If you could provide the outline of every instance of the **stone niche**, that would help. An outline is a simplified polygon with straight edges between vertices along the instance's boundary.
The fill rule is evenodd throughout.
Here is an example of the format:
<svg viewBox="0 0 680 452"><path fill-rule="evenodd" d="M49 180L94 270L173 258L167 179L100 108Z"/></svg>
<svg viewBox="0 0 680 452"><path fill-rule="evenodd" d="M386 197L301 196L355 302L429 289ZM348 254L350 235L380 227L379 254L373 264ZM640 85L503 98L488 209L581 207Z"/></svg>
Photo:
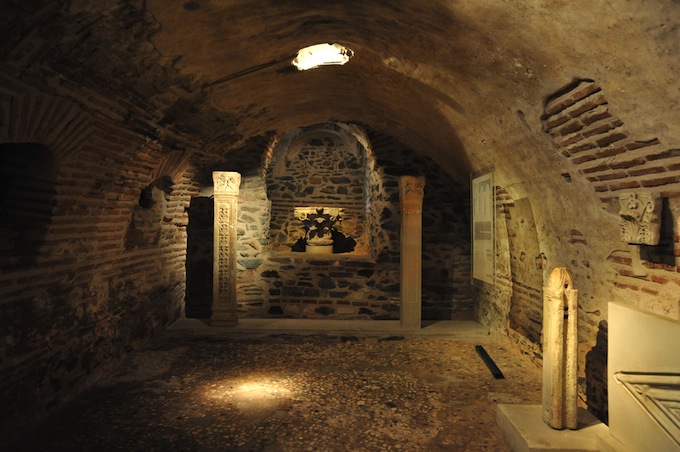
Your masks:
<svg viewBox="0 0 680 452"><path fill-rule="evenodd" d="M34 263L46 236L51 219L56 196L56 166L55 157L49 149L41 145L32 143L12 144L0 144L0 214L3 220L0 224L0 254L4 258L3 270L29 267Z"/></svg>
<svg viewBox="0 0 680 452"><path fill-rule="evenodd" d="M400 299L400 244L401 210L399 198L399 178L405 174L422 174L427 180L423 211L423 319L474 319L476 314L471 298L470 269L469 192L467 181L459 183L449 177L431 160L418 155L388 136L346 124L322 124L293 130L268 142L255 143L230 153L229 159L210 166L210 171L236 171L242 174L237 221L237 298L239 318L268 318L399 319ZM189 248L187 254L187 316L205 317L210 305L204 286L211 282L204 271L212 261L212 202L207 188L204 195L193 198L189 215ZM295 215L295 207L320 207L342 211L340 223L335 226L345 240L356 242L353 250L329 254L307 253L295 247L305 235L303 224Z"/></svg>
<svg viewBox="0 0 680 452"><path fill-rule="evenodd" d="M316 215L316 220L332 212L342 211L342 221L333 221L332 229L327 234L335 234L336 238L356 242L350 251L363 256L368 254L366 227L366 205L368 201L366 163L368 158L366 148L355 136L340 127L328 127L296 131L286 137L274 148L267 174L267 193L271 202L270 249L274 252L290 252L305 251L305 242L309 242L310 232L314 241L330 238L317 236L318 229L309 230L302 226L309 215ZM308 206L326 210L320 214L304 210Z"/></svg>

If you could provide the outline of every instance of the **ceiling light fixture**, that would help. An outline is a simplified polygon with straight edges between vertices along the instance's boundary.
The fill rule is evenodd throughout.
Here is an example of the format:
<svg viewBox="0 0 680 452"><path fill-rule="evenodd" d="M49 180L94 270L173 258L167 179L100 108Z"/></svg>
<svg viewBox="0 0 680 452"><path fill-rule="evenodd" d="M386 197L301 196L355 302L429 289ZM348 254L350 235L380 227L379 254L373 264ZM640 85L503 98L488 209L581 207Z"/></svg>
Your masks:
<svg viewBox="0 0 680 452"><path fill-rule="evenodd" d="M309 46L299 50L297 56L293 59L292 64L300 71L314 68L325 65L343 65L348 62L350 58L354 57L354 52L350 49L338 44L325 43Z"/></svg>

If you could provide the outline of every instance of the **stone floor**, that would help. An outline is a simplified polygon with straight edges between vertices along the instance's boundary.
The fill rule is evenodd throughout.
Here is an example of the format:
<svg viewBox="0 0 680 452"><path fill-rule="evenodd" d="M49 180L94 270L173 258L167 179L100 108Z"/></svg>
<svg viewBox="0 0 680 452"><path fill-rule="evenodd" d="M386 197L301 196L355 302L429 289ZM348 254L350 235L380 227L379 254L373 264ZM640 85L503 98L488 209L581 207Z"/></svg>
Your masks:
<svg viewBox="0 0 680 452"><path fill-rule="evenodd" d="M465 334L444 328L428 330L430 334L407 335L396 331L282 331L262 329L220 332L178 327L131 355L123 366L59 413L43 422L31 436L18 441L13 450L263 451L509 451L496 424L496 403L540 403L540 370L508 343L483 335L474 327ZM501 370L506 379L494 379L474 347L481 344Z"/></svg>

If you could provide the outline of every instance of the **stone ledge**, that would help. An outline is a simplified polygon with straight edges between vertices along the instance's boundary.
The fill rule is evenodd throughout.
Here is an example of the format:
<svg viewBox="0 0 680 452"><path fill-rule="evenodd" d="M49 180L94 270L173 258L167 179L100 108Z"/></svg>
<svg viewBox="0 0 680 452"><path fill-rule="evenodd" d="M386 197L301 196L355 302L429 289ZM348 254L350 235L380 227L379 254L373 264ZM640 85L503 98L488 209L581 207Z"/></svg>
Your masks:
<svg viewBox="0 0 680 452"><path fill-rule="evenodd" d="M280 258L300 260L311 261L326 262L330 263L338 261L359 261L376 264L376 260L371 255L367 254L341 253L327 254L296 252L281 252L271 251L269 258Z"/></svg>
<svg viewBox="0 0 680 452"><path fill-rule="evenodd" d="M554 430L542 421L542 405L520 405L498 404L497 409L497 422L503 434L511 449L515 452L543 451L558 452L596 452L600 451L601 438L609 436L608 427L583 408L579 408L578 413L579 430Z"/></svg>

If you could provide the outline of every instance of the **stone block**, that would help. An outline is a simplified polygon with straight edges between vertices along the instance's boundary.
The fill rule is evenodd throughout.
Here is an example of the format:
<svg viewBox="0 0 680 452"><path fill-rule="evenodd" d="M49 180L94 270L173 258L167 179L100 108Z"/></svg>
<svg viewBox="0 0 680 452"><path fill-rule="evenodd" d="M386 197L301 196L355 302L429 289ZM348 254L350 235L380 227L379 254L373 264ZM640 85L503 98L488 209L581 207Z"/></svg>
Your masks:
<svg viewBox="0 0 680 452"><path fill-rule="evenodd" d="M609 302L608 370L609 423L611 435L633 451L663 451L680 450L680 431L677 410L680 401L680 321L666 318L617 303Z"/></svg>
<svg viewBox="0 0 680 452"><path fill-rule="evenodd" d="M338 286L336 284L331 277L324 277L320 279L318 283L318 287L325 290L334 289Z"/></svg>
<svg viewBox="0 0 680 452"><path fill-rule="evenodd" d="M238 260L238 263L242 265L247 269L252 269L257 267L262 264L263 260L264 259L253 258L250 258L246 259L242 259Z"/></svg>
<svg viewBox="0 0 680 452"><path fill-rule="evenodd" d="M608 434L608 429L606 425L599 421L591 414L581 407L578 411L578 430L554 430L542 421L542 405L521 405L499 404L497 408L497 422L506 440L514 452L599 452L599 436Z"/></svg>
<svg viewBox="0 0 680 452"><path fill-rule="evenodd" d="M320 292L318 289L311 288L307 288L305 289L304 290L304 296L307 297L319 297L321 293Z"/></svg>

